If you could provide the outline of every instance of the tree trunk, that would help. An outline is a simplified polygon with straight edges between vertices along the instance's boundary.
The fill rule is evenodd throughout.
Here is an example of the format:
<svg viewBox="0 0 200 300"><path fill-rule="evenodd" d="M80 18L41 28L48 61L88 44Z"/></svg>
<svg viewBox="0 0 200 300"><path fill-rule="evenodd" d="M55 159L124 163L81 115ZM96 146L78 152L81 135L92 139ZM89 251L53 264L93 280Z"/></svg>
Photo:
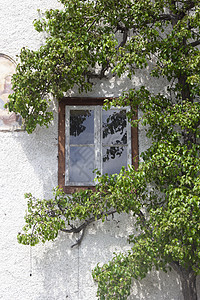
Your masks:
<svg viewBox="0 0 200 300"><path fill-rule="evenodd" d="M197 300L197 296L196 281L196 277L197 277L195 273L192 269L185 269L182 267L176 264L173 264L173 268L176 270L180 277L182 287L183 299L186 300Z"/></svg>
<svg viewBox="0 0 200 300"><path fill-rule="evenodd" d="M183 271L179 274L180 276L182 287L183 296L184 300L197 300L196 280L196 274L195 276L194 272L190 272L187 270L181 270Z"/></svg>

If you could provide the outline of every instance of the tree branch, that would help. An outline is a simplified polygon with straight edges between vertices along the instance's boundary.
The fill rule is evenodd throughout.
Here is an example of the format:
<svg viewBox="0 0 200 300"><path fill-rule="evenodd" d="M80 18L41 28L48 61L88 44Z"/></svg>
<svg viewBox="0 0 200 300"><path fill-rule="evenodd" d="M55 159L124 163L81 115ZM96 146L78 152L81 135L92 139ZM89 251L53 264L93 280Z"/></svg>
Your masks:
<svg viewBox="0 0 200 300"><path fill-rule="evenodd" d="M71 227L71 229L60 229L60 231L67 233L78 233L82 231L81 237L76 241L77 242L70 247L73 247L77 245L81 245L80 244L83 238L86 227L93 222L100 219L105 215L105 216L112 215L118 211L113 209L106 212L103 212L96 217L93 216L87 220L77 227L73 226L75 225L70 225Z"/></svg>
<svg viewBox="0 0 200 300"><path fill-rule="evenodd" d="M195 1L188 0L188 1L185 2L185 3L179 11L177 17L178 15L178 19L180 20L184 18L186 14L186 12L190 10L196 6L196 5Z"/></svg>
<svg viewBox="0 0 200 300"><path fill-rule="evenodd" d="M70 247L72 248L76 246L76 245L80 245L84 236L85 230L86 229L85 227L82 231L82 234L81 235L76 242L77 243L75 243Z"/></svg>
<svg viewBox="0 0 200 300"><path fill-rule="evenodd" d="M87 72L86 75L88 79L88 82L90 82L89 79L99 79L106 78L108 77L104 74L106 70L104 69L106 68L102 68L100 72L101 73L94 73L90 71Z"/></svg>
<svg viewBox="0 0 200 300"><path fill-rule="evenodd" d="M200 45L200 40L198 40L196 41L189 44L189 45L193 47Z"/></svg>
<svg viewBox="0 0 200 300"><path fill-rule="evenodd" d="M158 19L162 21L162 20L165 21L170 21L178 19L177 18L177 16L173 14L161 14Z"/></svg>
<svg viewBox="0 0 200 300"><path fill-rule="evenodd" d="M141 222L146 229L151 231L152 233L152 231L147 224L147 220L146 220L145 216L141 210L140 209L138 215L141 221Z"/></svg>
<svg viewBox="0 0 200 300"><path fill-rule="evenodd" d="M117 26L117 31L121 30L119 31L123 32L123 37L121 42L116 48L117 51L120 47L123 47L126 43L128 35L129 29L120 25L119 23Z"/></svg>

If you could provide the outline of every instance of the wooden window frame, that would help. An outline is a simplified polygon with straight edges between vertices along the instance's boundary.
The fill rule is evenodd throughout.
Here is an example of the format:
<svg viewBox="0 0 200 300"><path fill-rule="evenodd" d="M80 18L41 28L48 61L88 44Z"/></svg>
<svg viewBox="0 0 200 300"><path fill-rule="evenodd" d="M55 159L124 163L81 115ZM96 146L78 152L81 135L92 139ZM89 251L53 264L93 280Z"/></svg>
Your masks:
<svg viewBox="0 0 200 300"><path fill-rule="evenodd" d="M80 190L81 189L90 189L94 190L96 186L66 186L65 183L65 106L102 106L105 99L113 99L111 98L101 97L97 98L75 97L63 97L59 102L58 125L58 184L60 188L62 188L65 193L71 194ZM135 127L131 127L131 144L132 160L132 164L136 169L138 166L138 129ZM137 113L135 117L137 120Z"/></svg>

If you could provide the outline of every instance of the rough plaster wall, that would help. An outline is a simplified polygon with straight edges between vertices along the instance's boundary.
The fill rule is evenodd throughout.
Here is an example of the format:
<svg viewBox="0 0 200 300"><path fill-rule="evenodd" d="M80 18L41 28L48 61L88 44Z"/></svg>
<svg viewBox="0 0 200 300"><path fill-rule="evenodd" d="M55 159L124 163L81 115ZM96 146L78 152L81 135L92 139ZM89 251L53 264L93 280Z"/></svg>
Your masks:
<svg viewBox="0 0 200 300"><path fill-rule="evenodd" d="M115 221L110 220L103 227L100 222L90 226L80 247L72 249L69 247L75 242L75 236L67 236L62 233L54 243L49 242L44 245L38 245L31 250L28 246L18 245L16 238L17 233L24 224L23 218L26 207L26 201L23 196L25 192L31 192L37 197L51 197L53 187L57 186L57 113L55 109L55 119L49 129L38 128L31 136L24 132L0 132L0 271L0 299L7 300L13 299L18 300L54 300L95 300L96 288L91 276L91 271L98 262L106 262L111 258L113 251L127 250L126 237L131 230L130 224L133 220L125 215L120 217ZM36 33L33 28L32 21L38 17L37 8L43 9L60 6L55 0L0 0L1 15L0 22L0 52L9 55L15 59L23 45L33 49L41 45L43 36ZM179 280L174 273L166 274L153 271L144 281L133 283L131 299L140 300L182 300ZM112 79L110 83L103 81L95 85L94 90L89 96L108 96L119 95L121 91L129 87L132 82ZM158 90L163 82L151 83L145 71L141 77L139 73L133 80L133 84L137 86L148 82L152 85L152 89ZM144 130L140 129L140 152L146 148L148 142L145 137ZM74 91L68 94L78 96L78 92ZM32 270L32 276L29 275Z"/></svg>

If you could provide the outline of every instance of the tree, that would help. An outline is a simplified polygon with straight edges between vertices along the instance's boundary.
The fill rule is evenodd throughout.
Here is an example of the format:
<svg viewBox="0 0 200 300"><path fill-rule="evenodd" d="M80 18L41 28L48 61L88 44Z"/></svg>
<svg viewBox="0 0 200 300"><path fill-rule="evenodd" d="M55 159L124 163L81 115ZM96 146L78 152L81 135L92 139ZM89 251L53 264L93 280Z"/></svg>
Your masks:
<svg viewBox="0 0 200 300"><path fill-rule="evenodd" d="M98 180L95 191L81 191L70 198L57 188L52 200L39 200L28 194L28 212L25 218L26 222L23 233L17 236L20 243L34 245L40 241L53 240L57 237L59 231L70 232L83 232L87 225L98 219L105 220L106 216L116 213L131 212L136 219L137 235L132 234L128 237L132 247L131 252L118 254L107 264L102 267L97 266L93 272L94 279L98 282L98 299L126 299L130 292L131 278L142 279L153 267L166 271L172 268L180 275L182 285L184 300L197 300L196 278L200 271L200 165L199 161L200 143L200 32L200 7L199 0L105 0L61 0L64 10L50 10L45 12L44 18L35 22L36 31L44 31L48 34L45 44L36 51L22 48L16 74L13 78L13 93L8 104L10 110L21 114L25 122L26 129L30 134L37 125L48 125L52 118L52 114L48 109L50 102L48 95L52 94L59 99L71 88L78 86L80 91L87 91L93 88L93 79L101 79L105 77L127 75L130 79L137 69L146 68L150 62L154 67L147 69L153 78L164 78L168 81L167 89L157 94L153 93L144 86L124 92L121 97L107 103L107 108L111 105L130 106L128 117L134 127L139 122L146 127L146 134L151 140L151 146L142 155L143 160L136 171L131 165L129 170L122 169L119 175L110 176L97 174ZM143 114L139 121L131 121L137 107ZM80 219L80 224L76 227L73 222Z"/></svg>

